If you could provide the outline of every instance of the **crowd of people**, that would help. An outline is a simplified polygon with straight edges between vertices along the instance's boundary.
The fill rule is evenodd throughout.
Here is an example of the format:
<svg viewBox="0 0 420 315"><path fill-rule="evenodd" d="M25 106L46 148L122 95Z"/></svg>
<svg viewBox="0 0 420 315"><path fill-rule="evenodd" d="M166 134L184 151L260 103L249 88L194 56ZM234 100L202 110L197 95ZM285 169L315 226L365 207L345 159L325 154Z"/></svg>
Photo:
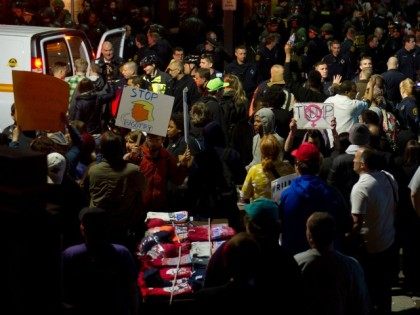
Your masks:
<svg viewBox="0 0 420 315"><path fill-rule="evenodd" d="M402 269L404 287L411 295L420 292L420 148L419 142L420 12L416 1L397 2L381 1L281 1L271 15L262 10L266 2L258 1L258 9L246 24L231 56L223 47L221 30L194 10L179 21L180 33L187 23L192 31L185 42L168 34L161 25L154 24L151 8L136 6L135 1L86 1L75 24L61 0L53 0L52 4L32 10L21 3L14 5L8 23L16 24L76 27L84 30L94 46L106 29L123 26L128 30L123 59L116 56L111 42L103 42L100 58L90 63L80 58L75 61L76 75L69 75L66 64L54 64L50 74L69 83L69 112L62 117L67 133L21 132L16 122L3 131L2 143L14 149L27 148L47 154L49 201L60 206L67 222L63 232L64 245L71 247L63 251L64 309L72 315L90 311L101 303L101 314L135 314L139 308L140 295L135 287L136 267L131 256L145 231L144 222L147 211L171 212L186 209L193 218L225 218L238 234L219 248L210 261L204 286L194 297L194 306L217 310L214 299L230 301L232 310L245 312L254 305L301 314L391 314L391 288L398 280ZM172 96L174 100L166 137L117 127L115 121L123 89L126 85ZM296 103L333 103L334 116L328 129L299 129L294 110ZM271 181L295 173L296 177L282 193L278 205L272 199ZM184 136L184 91L187 87L189 135ZM97 288L105 294L88 300L81 292L92 292ZM80 212L83 242L78 233ZM209 9L215 10L217 1L209 1ZM130 14L124 14L123 2L128 5ZM244 204L244 216L239 207ZM99 277L109 277L109 283Z"/></svg>

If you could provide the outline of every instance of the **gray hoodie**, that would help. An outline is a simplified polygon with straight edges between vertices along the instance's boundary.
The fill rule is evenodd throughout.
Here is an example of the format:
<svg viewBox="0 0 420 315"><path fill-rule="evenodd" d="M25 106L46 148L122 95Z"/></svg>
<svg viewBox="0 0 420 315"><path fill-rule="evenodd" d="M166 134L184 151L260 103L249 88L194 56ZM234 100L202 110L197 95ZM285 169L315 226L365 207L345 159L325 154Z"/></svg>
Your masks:
<svg viewBox="0 0 420 315"><path fill-rule="evenodd" d="M256 112L255 115L260 117L262 122L263 128L263 134L273 134L277 139L280 143L282 148L282 152L280 153L279 158L281 160L283 159L284 139L278 135L275 131L275 117L273 111L269 108L262 108ZM253 159L250 164L246 166L246 169L249 170L251 166L252 166L261 162L261 153L260 149L261 139L260 134L256 134L253 138Z"/></svg>

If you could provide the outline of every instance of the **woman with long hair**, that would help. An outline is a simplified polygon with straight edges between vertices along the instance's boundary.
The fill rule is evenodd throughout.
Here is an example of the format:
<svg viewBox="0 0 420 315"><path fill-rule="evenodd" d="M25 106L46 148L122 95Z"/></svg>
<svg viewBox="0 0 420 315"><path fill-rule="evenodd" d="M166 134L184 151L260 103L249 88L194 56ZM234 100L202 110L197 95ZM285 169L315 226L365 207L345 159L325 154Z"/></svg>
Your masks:
<svg viewBox="0 0 420 315"><path fill-rule="evenodd" d="M221 104L223 108L227 131L227 142L228 146L236 150L240 153L242 159L247 165L252 159L252 142L253 132L252 127L248 122L247 112L248 112L249 101L243 88L242 84L237 76L232 74L226 74L224 77L224 82L229 84L225 88L221 100Z"/></svg>
<svg viewBox="0 0 420 315"><path fill-rule="evenodd" d="M273 134L268 134L263 137L261 141L261 162L251 167L249 170L241 190L241 199L244 201L254 200L261 197L271 198L271 182L275 179L290 174L294 173L294 169L288 162L279 160L279 156L282 150L281 144Z"/></svg>

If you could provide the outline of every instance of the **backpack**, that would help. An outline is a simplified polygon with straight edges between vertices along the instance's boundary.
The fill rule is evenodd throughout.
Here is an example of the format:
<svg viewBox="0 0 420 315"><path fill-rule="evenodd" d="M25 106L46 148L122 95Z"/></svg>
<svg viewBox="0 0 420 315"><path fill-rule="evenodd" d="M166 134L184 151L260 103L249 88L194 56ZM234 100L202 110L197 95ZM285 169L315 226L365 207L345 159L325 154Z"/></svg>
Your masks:
<svg viewBox="0 0 420 315"><path fill-rule="evenodd" d="M386 109L381 109L383 118L382 125L382 126L387 138L390 142L391 146L394 151L397 149L396 142L397 144L397 137L399 130L399 123L397 119L394 114L385 110Z"/></svg>

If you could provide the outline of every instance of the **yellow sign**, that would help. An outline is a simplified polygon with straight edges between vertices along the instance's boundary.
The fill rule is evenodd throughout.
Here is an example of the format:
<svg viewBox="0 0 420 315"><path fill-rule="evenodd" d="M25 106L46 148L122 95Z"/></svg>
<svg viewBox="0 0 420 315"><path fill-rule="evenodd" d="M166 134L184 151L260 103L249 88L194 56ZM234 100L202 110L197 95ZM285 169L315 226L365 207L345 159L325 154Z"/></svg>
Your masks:
<svg viewBox="0 0 420 315"><path fill-rule="evenodd" d="M16 67L17 65L17 60L14 58L10 58L8 62L8 66L12 68Z"/></svg>

